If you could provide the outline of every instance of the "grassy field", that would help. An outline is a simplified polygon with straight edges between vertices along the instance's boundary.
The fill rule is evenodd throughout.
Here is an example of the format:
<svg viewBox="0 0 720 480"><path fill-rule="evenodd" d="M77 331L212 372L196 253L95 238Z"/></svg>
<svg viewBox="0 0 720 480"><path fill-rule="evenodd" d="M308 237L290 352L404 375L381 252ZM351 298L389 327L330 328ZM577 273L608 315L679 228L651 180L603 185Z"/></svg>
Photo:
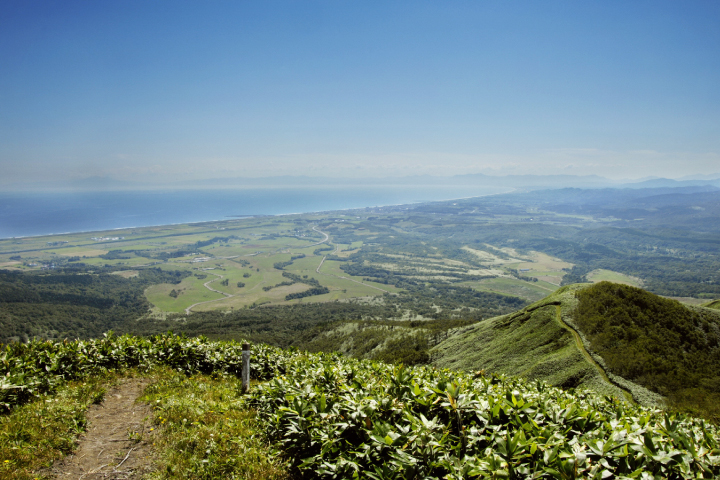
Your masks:
<svg viewBox="0 0 720 480"><path fill-rule="evenodd" d="M598 283L602 281L608 281L610 282L624 284L637 287L642 287L643 283L641 279L629 276L613 271L601 269L590 271L586 276L589 281L593 283Z"/></svg>
<svg viewBox="0 0 720 480"><path fill-rule="evenodd" d="M222 295L211 291L204 287L204 283L212 279L211 275L204 279L199 279L195 276L186 277L179 285L162 284L154 285L148 288L145 293L149 301L156 307L167 312L183 312L186 308L195 303L223 298ZM177 297L170 296L171 291L179 292Z"/></svg>
<svg viewBox="0 0 720 480"><path fill-rule="evenodd" d="M509 277L498 277L490 279L484 279L477 282L462 282L461 284L475 289L481 291L519 297L532 302L542 299L554 291L558 287L542 282L529 282Z"/></svg>
<svg viewBox="0 0 720 480"><path fill-rule="evenodd" d="M558 287L566 273L565 269L570 269L574 265L552 257L540 252L532 252L525 257L525 261L516 263L510 263L505 266L516 269L521 276L538 278L539 280Z"/></svg>
<svg viewBox="0 0 720 480"><path fill-rule="evenodd" d="M341 262L333 261L325 261L320 271L324 279L332 280L335 285L341 285L355 296L366 296L382 294L385 292L394 293L402 291L393 285L387 285L375 282L366 281L361 277L352 276L340 269ZM362 285L356 282L362 282Z"/></svg>

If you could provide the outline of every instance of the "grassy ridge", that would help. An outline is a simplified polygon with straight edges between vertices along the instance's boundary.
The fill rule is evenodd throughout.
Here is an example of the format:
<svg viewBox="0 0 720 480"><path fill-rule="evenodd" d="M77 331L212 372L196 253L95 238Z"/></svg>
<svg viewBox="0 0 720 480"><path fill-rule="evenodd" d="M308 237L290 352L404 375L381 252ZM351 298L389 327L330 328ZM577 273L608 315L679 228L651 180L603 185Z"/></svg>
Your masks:
<svg viewBox="0 0 720 480"><path fill-rule="evenodd" d="M663 298L630 286L603 282L577 291L578 305L573 317L588 339L594 352L600 355L612 372L665 396L674 407L702 413L720 420L720 316L707 309L689 308L676 301Z"/></svg>
<svg viewBox="0 0 720 480"><path fill-rule="evenodd" d="M439 366L467 370L480 369L547 381L553 385L564 387L582 386L603 393L627 397L646 405L667 403L673 408L710 418L717 422L720 418L720 316L711 310L685 306L678 302L660 297L635 287L607 282L568 286L516 313L484 321L459 330L432 350L432 363Z"/></svg>
<svg viewBox="0 0 720 480"><path fill-rule="evenodd" d="M437 345L432 351L432 363L440 367L464 370L483 370L545 381L552 385L566 388L583 387L605 394L623 397L622 391L604 380L596 368L584 358L571 333L557 317L558 313L557 307L561 306L561 314L566 315L573 310L575 303L573 291L579 286L567 287L515 313L487 320L465 328L456 330L451 337Z"/></svg>
<svg viewBox="0 0 720 480"><path fill-rule="evenodd" d="M709 302L702 305L703 306L707 308L715 309L720 310L720 300L716 300Z"/></svg>

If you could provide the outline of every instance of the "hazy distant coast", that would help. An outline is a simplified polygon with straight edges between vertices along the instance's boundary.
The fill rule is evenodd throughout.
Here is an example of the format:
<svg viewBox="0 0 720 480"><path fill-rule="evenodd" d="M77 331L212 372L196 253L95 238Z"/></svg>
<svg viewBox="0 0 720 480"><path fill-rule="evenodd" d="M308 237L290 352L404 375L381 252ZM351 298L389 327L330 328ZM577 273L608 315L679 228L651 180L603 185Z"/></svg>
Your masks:
<svg viewBox="0 0 720 480"><path fill-rule="evenodd" d="M651 178L621 182L594 175L579 176L567 175L519 175L497 176L476 174L439 177L415 176L376 178L342 178L295 176L283 176L255 178L203 179L158 185L139 182L126 182L106 177L91 177L71 182L18 184L0 194L0 238L18 237L207 221L262 215L277 215L408 204L466 198L520 191L566 188L635 188L720 187L720 174L673 179Z"/></svg>
<svg viewBox="0 0 720 480"><path fill-rule="evenodd" d="M159 183L140 180L129 181L108 176L94 176L66 181L13 183L1 186L5 192L16 192L33 193L48 192L139 191L158 192L180 190L230 189L269 188L326 188L330 187L377 188L403 187L407 188L468 187L491 188L503 187L516 189L577 188L629 188L672 187L710 185L720 187L720 173L688 176L675 179L652 177L633 179L616 180L596 175L497 175L473 174L446 176L414 175L390 177L348 177L286 176L207 178Z"/></svg>
<svg viewBox="0 0 720 480"><path fill-rule="evenodd" d="M27 192L0 194L0 238L22 237L77 232L85 232L116 229L222 220L252 216L276 215L399 205L473 197L509 192L509 187L471 186L388 185L384 186L323 186L228 188L147 191L143 190Z"/></svg>

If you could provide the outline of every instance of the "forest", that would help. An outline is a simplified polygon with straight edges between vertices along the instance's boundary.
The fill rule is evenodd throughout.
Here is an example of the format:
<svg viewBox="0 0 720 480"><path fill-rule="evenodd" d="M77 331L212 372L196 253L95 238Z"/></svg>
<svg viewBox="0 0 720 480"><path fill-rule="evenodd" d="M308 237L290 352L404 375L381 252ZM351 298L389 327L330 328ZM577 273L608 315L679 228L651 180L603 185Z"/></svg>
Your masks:
<svg viewBox="0 0 720 480"><path fill-rule="evenodd" d="M144 289L149 285L163 282L178 283L188 273L179 271L164 271L158 268L150 268L140 271L137 277L128 279L99 270L86 271L75 265L72 269L47 272L16 272L0 270L0 342L25 342L33 338L63 339L68 338L97 338L109 330L123 330L126 323L145 315L151 306L144 295Z"/></svg>

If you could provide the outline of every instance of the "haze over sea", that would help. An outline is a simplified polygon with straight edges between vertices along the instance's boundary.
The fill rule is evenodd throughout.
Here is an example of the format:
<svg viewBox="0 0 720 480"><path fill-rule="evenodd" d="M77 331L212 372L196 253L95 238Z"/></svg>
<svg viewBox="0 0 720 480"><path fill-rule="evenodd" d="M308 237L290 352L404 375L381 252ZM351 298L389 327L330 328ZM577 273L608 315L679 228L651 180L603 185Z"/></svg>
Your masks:
<svg viewBox="0 0 720 480"><path fill-rule="evenodd" d="M432 186L383 185L379 186L349 186L327 187L218 189L212 190L75 192L31 193L0 193L0 238L18 237L184 223L231 219L236 216L274 215L393 205L471 197L501 193L510 190L506 187Z"/></svg>

